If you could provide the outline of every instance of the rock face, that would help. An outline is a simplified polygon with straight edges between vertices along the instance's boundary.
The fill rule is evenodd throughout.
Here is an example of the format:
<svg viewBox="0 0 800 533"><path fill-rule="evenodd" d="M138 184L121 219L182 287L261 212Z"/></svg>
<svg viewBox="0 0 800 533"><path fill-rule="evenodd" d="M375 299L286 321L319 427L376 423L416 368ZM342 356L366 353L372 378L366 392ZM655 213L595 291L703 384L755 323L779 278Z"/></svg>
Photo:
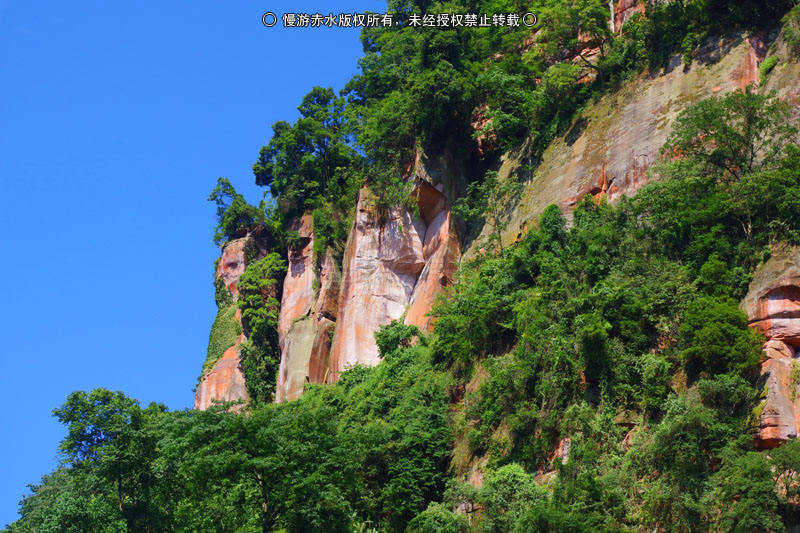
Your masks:
<svg viewBox="0 0 800 533"><path fill-rule="evenodd" d="M660 150L669 135L674 120L680 112L690 105L706 97L723 94L758 81L758 67L766 52L765 36L732 35L707 42L696 51L692 65L688 67L682 64L680 56L674 56L666 70L651 75L643 74L614 93L605 96L589 108L562 137L557 139L546 149L538 163L513 153L505 155L499 173L500 180L512 176L524 182L524 188L516 205L510 206L507 227L502 236L504 246L513 243L528 220L537 218L548 205L557 204L568 212L586 194L613 202L622 196L632 194L648 181L647 169L658 160ZM797 69L788 61L772 74L766 89L776 89L790 99L795 98ZM637 2L623 0L616 3L615 20L624 20L641 7ZM471 246L464 254L470 256L476 251ZM528 165L536 166L534 173L524 169ZM483 237L488 236L489 228L484 228ZM792 88L788 95L786 87Z"/></svg>
<svg viewBox="0 0 800 533"><path fill-rule="evenodd" d="M329 249L321 262L319 276L315 270L313 248L312 215L304 215L289 228L299 233L299 243L288 252L288 269L285 279L279 321L279 335L281 351L281 361L277 380L276 401L280 402L294 399L302 395L304 383L324 383L328 381L330 364L329 358L331 342L330 337L338 315L339 272ZM319 293L315 295L314 285L319 282Z"/></svg>
<svg viewBox="0 0 800 533"><path fill-rule="evenodd" d="M222 357L218 360L210 371L204 375L196 390L194 408L204 410L213 405L213 401L235 401L241 399L248 401L248 397L243 373L241 369L238 346L247 339L241 334L233 345L227 348ZM235 301L238 296L237 284L247 265L248 248L256 250L254 256L256 260L264 256L265 252L258 247L255 240L250 234L242 238L227 242L223 248L220 260L217 266L216 279L222 279L225 288ZM234 316L235 320L241 320L241 312L237 309Z"/></svg>
<svg viewBox="0 0 800 533"><path fill-rule="evenodd" d="M460 253L458 238L451 223L451 216L448 203L444 195L427 182L421 182L416 191L419 212L426 225L422 253L425 265L419 275L409 302L405 323L418 326L422 331L433 331L433 323L431 317L426 316L440 290L452 281L458 264Z"/></svg>
<svg viewBox="0 0 800 533"><path fill-rule="evenodd" d="M755 437L755 446L762 449L775 447L796 436L800 430L800 396L798 390L800 375L800 361L796 356L796 349L800 347L800 248L790 248L778 252L756 271L748 293L742 304L752 326L762 331L768 340L763 346L767 358L761 367L762 377L765 381L765 397L759 407L759 427Z"/></svg>
<svg viewBox="0 0 800 533"><path fill-rule="evenodd" d="M222 358L218 361L210 372L204 376L202 383L197 389L193 408L200 410L205 410L212 406L215 401L236 401L242 399L248 401L248 396L244 377L241 370L238 350L238 346L245 340L244 335L240 335L235 344L226 350Z"/></svg>
<svg viewBox="0 0 800 533"><path fill-rule="evenodd" d="M354 224L349 236L344 258L342 286L339 303L340 315L333 341L331 356L333 379L337 380L340 372L349 367L358 364L374 366L380 361L373 334L380 326L401 318L412 295L418 275L424 267L423 246L426 227L423 221L414 219L413 215L404 208L396 208L386 215L385 221L380 221L377 213L372 206L368 190L361 189Z"/></svg>
<svg viewBox="0 0 800 533"><path fill-rule="evenodd" d="M420 218L402 206L395 208L381 220L374 208L368 190L361 191L355 220L348 241L343 264L342 287L339 302L339 316L331 349L331 377L334 382L343 370L358 363L374 367L380 360L373 335L380 326L401 318L406 313L405 322L429 330L432 324L426 315L438 290L447 283L456 267L459 252L457 240L452 232L449 205L440 185L435 187L424 180L419 180L412 195L418 206Z"/></svg>
<svg viewBox="0 0 800 533"><path fill-rule="evenodd" d="M618 0L615 4L613 11L613 32L619 32L624 24L633 14L638 13L645 14L646 3L638 0Z"/></svg>
<svg viewBox="0 0 800 533"><path fill-rule="evenodd" d="M216 271L216 277L222 279L225 287L234 298L238 297L238 293L237 284L246 267L246 251L247 247L252 245L252 238L248 236L243 238L230 241L223 247L222 253Z"/></svg>

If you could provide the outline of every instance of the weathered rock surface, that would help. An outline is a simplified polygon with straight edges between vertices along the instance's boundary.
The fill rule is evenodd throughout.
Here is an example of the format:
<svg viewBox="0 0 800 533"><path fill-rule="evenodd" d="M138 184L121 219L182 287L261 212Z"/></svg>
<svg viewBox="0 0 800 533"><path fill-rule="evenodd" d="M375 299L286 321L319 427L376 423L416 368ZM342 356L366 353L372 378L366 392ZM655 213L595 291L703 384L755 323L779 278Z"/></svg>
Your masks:
<svg viewBox="0 0 800 533"><path fill-rule="evenodd" d="M509 207L507 228L502 235L504 245L512 244L530 219L535 220L548 205L557 204L568 212L586 194L613 202L622 196L632 194L648 181L647 170L655 162L678 114L688 106L704 98L742 88L758 80L758 67L766 51L765 36L729 36L708 42L695 53L692 65L688 67L682 64L680 55L673 57L668 67L658 74L642 75L590 106L563 137L557 139L546 149L532 175L524 166L537 162L520 157L524 151L505 155L499 173L500 180L512 176L524 182L524 189L517 203ZM796 70L789 61L770 77L766 89L775 89L788 98L797 98ZM615 19L624 19L640 8L638 3L626 0L616 3ZM487 226L478 240L465 251L466 257L476 253L476 244L490 232Z"/></svg>
<svg viewBox="0 0 800 533"><path fill-rule="evenodd" d="M227 242L223 248L221 256L217 266L216 277L222 279L226 288L235 299L238 295L237 284L246 267L246 251L248 247L252 245L252 238L249 236Z"/></svg>
<svg viewBox="0 0 800 533"><path fill-rule="evenodd" d="M380 326L399 319L406 313L405 323L416 325L423 329L431 329L430 318L425 316L430 309L436 294L450 279L456 267L459 251L457 240L452 230L449 206L442 183L435 187L425 180L419 180L412 194L419 208L420 219L404 207L394 208L382 222L372 206L368 190L362 190L354 223L348 242L343 264L342 287L339 303L340 314L331 349L332 380L336 380L341 372L351 366L358 364L373 366L380 361L373 334Z"/></svg>
<svg viewBox="0 0 800 533"><path fill-rule="evenodd" d="M447 200L441 192L426 182L422 182L417 188L416 193L420 214L426 226L422 252L425 264L416 282L409 304L405 320L405 324L418 326L422 331L433 331L432 319L426 316L441 289L453 280L460 255L459 242L451 223L451 215Z"/></svg>
<svg viewBox="0 0 800 533"><path fill-rule="evenodd" d="M205 374L196 390L194 408L204 410L213 405L214 401L232 401L241 400L248 401L248 396L244 378L241 368L238 346L246 340L245 335L240 335L233 346L227 348L223 355L214 365L210 371ZM258 260L266 256L266 250L260 247L256 238L249 234L244 237L227 242L223 247L220 260L217 265L216 278L222 280L226 289L235 301L238 297L237 283L247 267L248 248L253 260ZM241 321L241 312L237 309L233 319Z"/></svg>
<svg viewBox="0 0 800 533"><path fill-rule="evenodd" d="M619 32L626 21L637 12L644 15L646 6L645 2L638 0L620 0L615 3L613 14L613 32Z"/></svg>
<svg viewBox="0 0 800 533"><path fill-rule="evenodd" d="M490 131L479 134L475 139L476 146L475 149L475 154L479 159L483 159L495 152L500 148L500 143L495 133ZM477 134L492 121L486 115L488 108L487 104L473 110L470 121L470 127L473 135Z"/></svg>
<svg viewBox="0 0 800 533"><path fill-rule="evenodd" d="M778 252L755 272L749 291L742 304L752 326L757 327L768 339L785 343L796 348L800 347L800 251L796 248L790 248ZM770 343L770 348L778 343Z"/></svg>
<svg viewBox="0 0 800 533"><path fill-rule="evenodd" d="M295 222L290 229L297 231L300 237L299 244L288 252L288 270L285 278L279 322L279 335L281 351L281 360L277 380L276 401L280 402L295 399L300 396L306 383L326 383L329 377L331 340L329 335L335 326L338 313L339 283L339 273L329 249L321 262L319 278L315 270L313 251L312 216L304 215L300 220ZM319 281L319 293L315 295L314 282Z"/></svg>
<svg viewBox="0 0 800 533"><path fill-rule="evenodd" d="M314 280L312 221L311 215L305 215L290 225L289 230L298 232L300 238L299 243L288 250L288 269L283 284L283 292L279 320L279 332L282 352L287 341L287 335L294 321L301 317L306 316L310 311L314 299L313 278Z"/></svg>
<svg viewBox="0 0 800 533"><path fill-rule="evenodd" d="M212 406L215 401L220 402L243 400L247 403L249 399L243 374L241 369L238 348L241 343L245 341L244 335L240 335L235 344L226 350L221 359L216 363L211 371L205 375L201 383L196 390L194 409L205 410Z"/></svg>
<svg viewBox="0 0 800 533"><path fill-rule="evenodd" d="M423 220L416 220L404 207L396 208L386 215L386 219L382 223L372 204L368 189L362 189L353 226L349 236L343 263L342 285L339 303L340 313L331 350L332 380L337 380L340 372L351 366L358 364L373 366L380 361L373 336L380 326L401 318L412 295L418 275L424 267L423 245L426 227Z"/></svg>
<svg viewBox="0 0 800 533"><path fill-rule="evenodd" d="M764 333L768 340L764 345L764 351L767 358L762 365L761 371L765 384L765 397L756 412L759 417L759 425L755 438L755 446L762 449L776 447L790 439L795 438L800 430L800 398L798 394L798 379L800 375L800 363L796 356L796 350L800 345L800 248L788 248L779 251L755 272L747 295L741 304L749 319L750 325L757 328Z"/></svg>

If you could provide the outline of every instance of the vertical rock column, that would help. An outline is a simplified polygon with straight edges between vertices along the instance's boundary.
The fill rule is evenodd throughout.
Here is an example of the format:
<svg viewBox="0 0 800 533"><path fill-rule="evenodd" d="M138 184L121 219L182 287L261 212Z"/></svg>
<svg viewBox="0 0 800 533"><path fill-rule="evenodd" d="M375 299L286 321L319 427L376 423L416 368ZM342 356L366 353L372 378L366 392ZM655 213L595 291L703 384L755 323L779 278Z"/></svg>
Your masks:
<svg viewBox="0 0 800 533"><path fill-rule="evenodd" d="M225 401L248 400L244 377L241 369L238 346L247 339L241 333L234 339L230 334L224 335L219 332L226 328L228 332L235 327L241 332L241 313L239 309L232 310L238 296L237 284L247 265L247 249L251 246L255 246L254 240L249 236L227 242L223 248L216 272L218 290L225 291L230 298L230 302L226 307L221 307L211 334L208 358L219 357L205 373L196 391L194 409L204 410L213 405L214 401ZM219 342L230 342L230 346L221 346ZM210 353L216 351L223 351L221 358L219 353Z"/></svg>
<svg viewBox="0 0 800 533"><path fill-rule="evenodd" d="M369 191L364 188L360 194L356 216L348 241L343 264L342 287L339 302L339 316L331 349L331 381L336 381L341 372L354 365L360 364L371 366L377 365L380 359L373 335L380 327L405 316L405 322L429 331L433 324L427 315L436 295L452 276L456 268L459 254L458 242L451 228L449 204L441 190L424 181L420 181L412 194L419 209L419 217L401 205L394 209L381 220L373 207Z"/></svg>
<svg viewBox="0 0 800 533"><path fill-rule="evenodd" d="M416 198L421 218L427 224L422 249L425 265L416 282L410 301L405 320L406 325L414 325L427 332L433 331L433 320L427 316L440 290L452 281L456 271L460 254L459 242L452 223L449 205L445 196L441 191L426 182L422 182L415 191Z"/></svg>
<svg viewBox="0 0 800 533"><path fill-rule="evenodd" d="M322 258L319 277L315 271L313 249L312 216L305 215L291 225L290 230L298 232L300 242L288 251L288 270L285 278L278 329L281 349L281 359L277 382L276 401L280 402L294 399L302 395L304 383L326 383L329 373L330 336L336 321L338 308L339 274L330 251ZM319 290L316 295L315 284Z"/></svg>
<svg viewBox="0 0 800 533"><path fill-rule="evenodd" d="M401 318L413 293L418 276L424 267L423 245L426 228L424 221L418 220L404 207L394 208L381 220L373 205L372 197L368 189L361 189L355 219L348 240L343 263L342 285L339 303L340 316L338 320L331 350L332 381L336 381L343 370L358 364L376 366L380 360L373 334L380 326Z"/></svg>
<svg viewBox="0 0 800 533"><path fill-rule="evenodd" d="M768 339L764 346L764 351L767 358L761 368L765 396L756 412L760 423L754 437L756 447L760 449L774 448L797 436L800 429L800 364L796 351L800 346L800 249L792 248L776 253L756 271L742 306L748 316L751 326L760 329Z"/></svg>

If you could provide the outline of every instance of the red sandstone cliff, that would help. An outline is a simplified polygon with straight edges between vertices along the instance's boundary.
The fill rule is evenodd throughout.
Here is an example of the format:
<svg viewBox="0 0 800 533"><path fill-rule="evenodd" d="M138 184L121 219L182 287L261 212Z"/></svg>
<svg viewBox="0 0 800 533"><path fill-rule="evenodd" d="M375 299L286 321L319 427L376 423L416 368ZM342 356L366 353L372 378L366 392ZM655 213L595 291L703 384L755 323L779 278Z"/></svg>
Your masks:
<svg viewBox="0 0 800 533"><path fill-rule="evenodd" d="M773 448L797 436L800 426L800 396L798 390L800 375L800 361L796 356L796 349L800 348L800 248L790 248L778 252L755 272L749 291L742 304L752 326L762 331L768 340L764 345L766 359L762 365L762 376L765 380L765 396L756 412L758 419L758 427L755 437L755 443L758 448Z"/></svg>
<svg viewBox="0 0 800 533"><path fill-rule="evenodd" d="M428 331L434 326L427 315L440 289L451 281L462 251L450 212L450 202L463 194L466 162L451 145L433 157L419 151L407 174L416 181L413 196L417 209L397 206L379 221L367 189L362 189L341 268L330 253L314 258L312 218L306 215L292 225L301 239L288 253L279 324L281 360L275 399L283 401L299 397L305 384L336 381L341 371L354 364L374 365L380 361L373 337L379 327L399 318ZM525 168L533 162L522 157L524 150L501 157L500 179L513 176L524 181L524 190L510 212L503 243L511 243L548 204L556 203L568 210L586 193L612 201L636 191L648 180L647 168L654 163L678 112L702 98L740 88L758 81L758 67L766 52L765 36L730 36L708 42L696 52L693 64L685 68L677 55L665 71L641 76L589 107L564 136L554 141L537 163L534 174ZM762 442L771 443L797 433L794 402L787 384L796 345L781 336L785 317L775 315L767 303L752 307L754 324L763 324L773 341L767 348L771 399L763 412ZM236 349L240 337L204 377L196 396L195 407L206 408L213 399L247 398ZM237 295L236 283L245 268L247 238L227 243L216 274L233 297ZM800 100L800 90L796 90L797 64L781 62L766 85L794 103ZM635 0L611 2L611 24L616 31L645 4ZM486 138L480 146L478 158L484 158L497 148ZM478 112L473 127L486 124ZM790 294L785 286L773 294ZM474 242L464 253L475 253Z"/></svg>
<svg viewBox="0 0 800 533"><path fill-rule="evenodd" d="M395 208L381 221L371 204L368 190L364 189L360 195L357 213L348 243L343 264L342 287L339 303L340 317L337 323L331 351L332 380L336 380L342 371L355 364L374 365L380 361L373 334L382 326L405 316L405 322L429 331L432 325L427 315L437 293L451 279L459 257L459 247L451 222L449 203L440 184L436 187L424 180L419 180L411 196L419 211L419 218L410 210L402 206Z"/></svg>
<svg viewBox="0 0 800 533"><path fill-rule="evenodd" d="M329 249L320 261L319 273L315 270L313 247L312 216L306 215L293 224L291 229L299 233L300 243L288 251L288 270L285 278L279 322L279 333L281 352L281 361L277 379L276 402L294 399L301 395L305 383L324 383L328 381L330 364L329 359L332 332L338 317L339 271ZM319 288L315 295L315 284Z"/></svg>
<svg viewBox="0 0 800 533"><path fill-rule="evenodd" d="M214 401L225 401L248 400L247 390L241 368L238 346L247 339L241 333L233 344L225 349L223 355L203 377L196 390L194 405L195 409L204 410L213 405ZM255 261L266 255L266 251L260 248L255 238L249 234L245 237L227 242L223 247L215 276L223 282L223 290L227 291L234 302L238 296L237 285L247 266L248 249L252 250L251 254ZM237 308L232 319L241 322L241 313Z"/></svg>

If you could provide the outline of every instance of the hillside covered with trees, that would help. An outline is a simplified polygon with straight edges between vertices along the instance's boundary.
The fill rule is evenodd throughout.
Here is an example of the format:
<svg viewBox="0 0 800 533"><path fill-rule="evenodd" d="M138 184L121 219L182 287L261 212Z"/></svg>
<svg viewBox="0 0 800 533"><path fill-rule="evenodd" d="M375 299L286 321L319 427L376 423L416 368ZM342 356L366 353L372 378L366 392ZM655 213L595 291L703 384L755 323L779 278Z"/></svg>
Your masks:
<svg viewBox="0 0 800 533"><path fill-rule="evenodd" d="M301 101L296 122L276 122L252 169L266 195L261 205L251 205L222 177L210 197L217 207L216 244L253 236L235 299L218 277L215 291L219 313L213 327L204 374L236 340L249 402L174 412L156 403L144 406L120 391L74 391L53 414L69 431L60 446L61 466L33 486L9 532L316 531L369 532L783 531L800 524L800 441L764 449L753 444L768 389L762 371L764 337L740 307L757 269L772 257L800 246L800 146L794 105L757 86L703 99L679 112L646 186L612 203L587 195L568 211L557 205L548 206L513 245L503 244L500 231L522 183L498 175L502 155L515 152L534 170L551 141L568 133L584 110L638 76L656 76L676 55L687 66L700 44L725 32L773 32L788 56L760 63L763 81L778 62L800 57L800 6L791 0L767 3L708 0L648 2L616 32L602 0L449 2L388 1L399 26L363 29L360 71L341 92L315 86ZM431 332L395 320L374 334L381 361L377 366L353 366L332 383L307 385L301 398L276 404L275 389L281 354L278 317L286 257L303 239L292 223L304 214L311 217L316 266L326 256L341 266L362 188L367 186L378 222L398 205L410 205L415 157L446 152L457 155L467 170L452 204L460 242L471 249L431 310L435 325ZM409 26L412 13L521 13L536 12L537 27L438 28ZM792 365L793 392L800 380Z"/></svg>

